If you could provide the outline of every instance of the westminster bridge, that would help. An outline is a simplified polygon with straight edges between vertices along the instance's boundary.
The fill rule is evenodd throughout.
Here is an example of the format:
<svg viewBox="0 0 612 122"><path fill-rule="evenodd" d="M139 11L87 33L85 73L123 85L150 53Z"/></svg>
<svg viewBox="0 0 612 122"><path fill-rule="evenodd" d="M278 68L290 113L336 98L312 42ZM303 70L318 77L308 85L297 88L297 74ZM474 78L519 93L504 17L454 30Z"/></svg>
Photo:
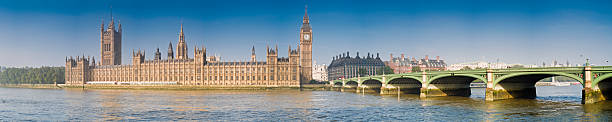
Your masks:
<svg viewBox="0 0 612 122"><path fill-rule="evenodd" d="M335 88L345 91L366 92L373 92L383 94L397 94L401 93L410 94L420 94L420 97L449 96L471 96L470 83L476 81L482 81L486 82L486 93L485 97L486 101L517 98L536 98L536 90L535 86L536 82L542 79L557 76L563 76L571 78L581 83L583 87L582 94L582 103L593 103L605 100L612 100L612 66L587 66L585 67L556 67L534 68L489 69L460 71L442 71L420 72L400 74L392 74L372 76L350 78L339 80L330 81L330 84Z"/></svg>

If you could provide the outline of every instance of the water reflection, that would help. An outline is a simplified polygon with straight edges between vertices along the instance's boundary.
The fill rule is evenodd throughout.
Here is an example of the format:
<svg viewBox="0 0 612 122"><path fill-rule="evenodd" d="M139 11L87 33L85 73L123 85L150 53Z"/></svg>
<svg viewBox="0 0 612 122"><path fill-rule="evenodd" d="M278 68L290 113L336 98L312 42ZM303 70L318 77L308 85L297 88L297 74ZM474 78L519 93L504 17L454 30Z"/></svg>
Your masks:
<svg viewBox="0 0 612 122"><path fill-rule="evenodd" d="M385 120L408 121L468 121L513 120L525 121L560 120L570 121L581 120L607 120L612 114L612 103L608 101L584 105L580 104L580 87L537 87L537 99L513 99L494 101L484 101L484 89L472 89L472 97L437 97L421 98L416 94L384 95L373 93L364 93L329 91L268 90L173 90L122 90L100 89L65 89L61 90L45 89L26 89L0 88L0 120L59 120L104 121L133 120L158 121L181 120L214 120L241 121L279 121L283 120L296 121L381 121Z"/></svg>

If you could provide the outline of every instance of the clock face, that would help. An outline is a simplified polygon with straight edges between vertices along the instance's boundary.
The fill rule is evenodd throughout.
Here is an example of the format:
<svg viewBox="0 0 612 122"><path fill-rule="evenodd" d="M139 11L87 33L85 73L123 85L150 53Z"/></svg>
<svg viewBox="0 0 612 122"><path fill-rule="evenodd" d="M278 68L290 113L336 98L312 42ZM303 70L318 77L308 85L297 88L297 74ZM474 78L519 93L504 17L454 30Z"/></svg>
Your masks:
<svg viewBox="0 0 612 122"><path fill-rule="evenodd" d="M310 39L310 35L309 34L305 34L304 37L305 40L309 40Z"/></svg>

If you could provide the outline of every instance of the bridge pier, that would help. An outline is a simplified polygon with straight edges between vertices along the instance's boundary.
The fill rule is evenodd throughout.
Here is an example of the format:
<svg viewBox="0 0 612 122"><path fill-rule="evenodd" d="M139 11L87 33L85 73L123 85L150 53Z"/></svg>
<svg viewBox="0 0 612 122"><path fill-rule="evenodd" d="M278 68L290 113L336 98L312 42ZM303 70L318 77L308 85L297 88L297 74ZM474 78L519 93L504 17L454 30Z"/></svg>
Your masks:
<svg viewBox="0 0 612 122"><path fill-rule="evenodd" d="M402 94L419 94L421 89L419 88L421 87L420 84L383 84L383 85L380 89L380 94L385 95L395 95L399 92Z"/></svg>
<svg viewBox="0 0 612 122"><path fill-rule="evenodd" d="M582 93L582 103L585 104L589 104L598 102L606 100L602 92L599 88L583 88Z"/></svg>
<svg viewBox="0 0 612 122"><path fill-rule="evenodd" d="M531 83L501 83L494 86L496 87L490 88L486 88L486 93L485 99L488 101L517 98L528 98L532 99L536 98L536 91L535 84Z"/></svg>
<svg viewBox="0 0 612 122"><path fill-rule="evenodd" d="M381 88L383 87L377 86L379 87L375 86L371 86L363 84L364 85L359 86L357 89L357 93L381 93Z"/></svg>
<svg viewBox="0 0 612 122"><path fill-rule="evenodd" d="M331 83L331 88L330 89L334 91L341 91L342 87L343 87L342 83Z"/></svg>
<svg viewBox="0 0 612 122"><path fill-rule="evenodd" d="M340 90L342 92L357 92L357 87L349 86L344 86L346 87L341 87Z"/></svg>
<svg viewBox="0 0 612 122"><path fill-rule="evenodd" d="M591 70L591 66L586 66L584 70L584 86L582 92L582 101L580 101L584 104L596 103L597 102L606 100L606 98L602 92L602 89L609 89L611 85L610 85L605 82L601 82L594 86L592 84L592 78L593 78Z"/></svg>
<svg viewBox="0 0 612 122"><path fill-rule="evenodd" d="M340 87L332 86L330 89L330 90L335 91L341 91L342 87Z"/></svg>
<svg viewBox="0 0 612 122"><path fill-rule="evenodd" d="M427 97L446 96L463 96L467 97L471 95L471 90L469 84L429 84L428 86L421 88L420 95L422 97Z"/></svg>

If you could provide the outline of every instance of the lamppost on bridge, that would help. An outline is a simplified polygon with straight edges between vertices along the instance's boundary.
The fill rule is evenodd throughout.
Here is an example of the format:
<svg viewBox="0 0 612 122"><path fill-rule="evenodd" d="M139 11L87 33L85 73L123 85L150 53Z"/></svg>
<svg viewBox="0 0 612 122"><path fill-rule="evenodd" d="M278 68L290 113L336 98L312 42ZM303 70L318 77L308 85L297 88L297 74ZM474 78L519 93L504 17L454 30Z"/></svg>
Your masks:
<svg viewBox="0 0 612 122"><path fill-rule="evenodd" d="M589 60L591 60L589 58L581 54L580 56L581 58L585 58L586 62L584 65L585 66L590 66Z"/></svg>
<svg viewBox="0 0 612 122"><path fill-rule="evenodd" d="M586 61L585 66L590 66L589 59L587 57Z"/></svg>

